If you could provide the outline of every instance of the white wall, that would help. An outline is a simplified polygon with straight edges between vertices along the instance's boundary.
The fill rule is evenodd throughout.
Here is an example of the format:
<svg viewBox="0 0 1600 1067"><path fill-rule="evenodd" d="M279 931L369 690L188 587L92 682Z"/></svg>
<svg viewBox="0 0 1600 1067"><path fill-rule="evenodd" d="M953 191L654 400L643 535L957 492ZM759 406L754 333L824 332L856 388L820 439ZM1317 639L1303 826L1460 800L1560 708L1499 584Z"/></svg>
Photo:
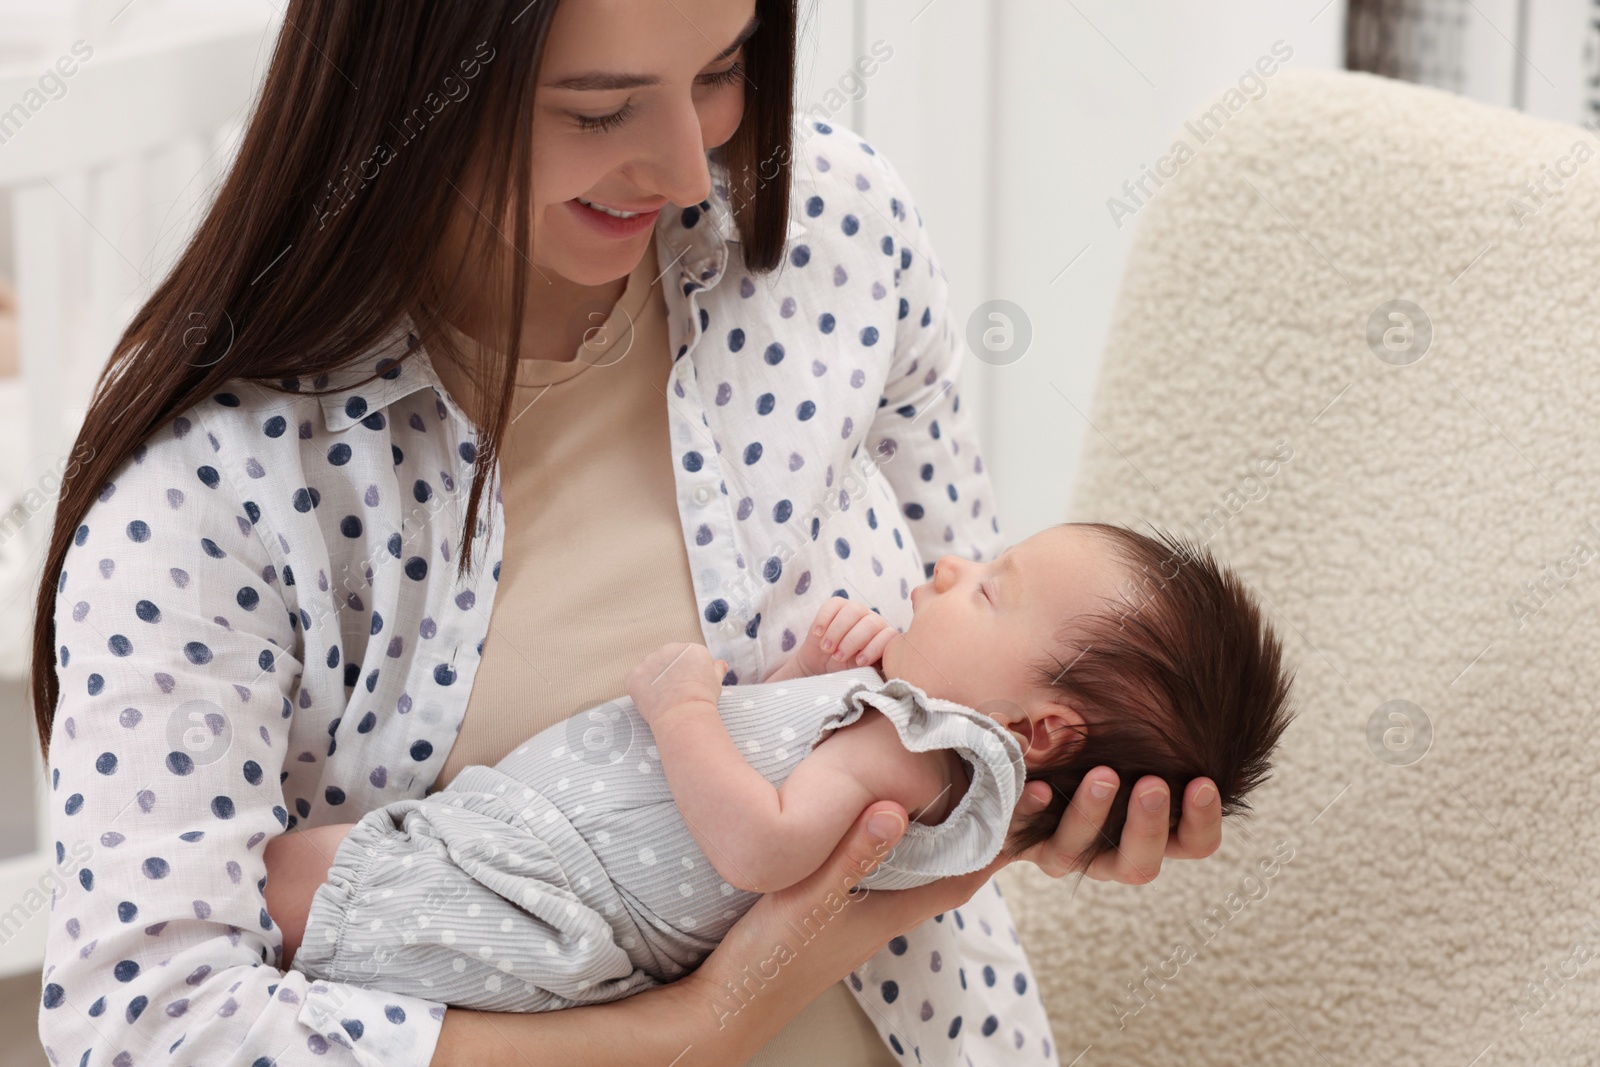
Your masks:
<svg viewBox="0 0 1600 1067"><path fill-rule="evenodd" d="M910 181L947 273L962 321L983 301L1004 298L1022 307L1034 328L1028 353L1008 367L967 359L965 396L978 414L1008 540L1016 541L1064 516L1097 373L1101 348L1135 219L1114 224L1105 201L1167 151L1187 112L1209 93L1231 83L1278 39L1294 50L1289 67L1329 69L1341 66L1345 0L867 0L803 0L798 102L801 109L826 101L829 88L848 98L836 116L883 148ZM1466 21L1467 96L1510 105L1515 83L1517 41L1527 57L1521 77L1529 111L1579 122L1586 79L1600 64L1600 34L1589 27L1600 0L1461 0ZM100 24L108 34L155 32L175 18L254 14L271 20L280 4L253 0L0 0L0 20L9 30L0 50L20 47L19 26ZM856 78L852 66L879 41L894 52L870 77Z"/></svg>
<svg viewBox="0 0 1600 1067"><path fill-rule="evenodd" d="M896 55L867 86L859 129L893 159L911 185L947 272L962 320L983 301L1000 298L1020 306L1032 324L1032 344L1021 358L1003 367L967 358L967 395L979 413L1003 531L1012 543L1064 518L1108 322L1134 220L1115 225L1106 201L1168 150L1189 111L1208 95L1232 83L1279 39L1294 51L1287 67L1327 69L1342 67L1344 0L1232 0L1202 4L1157 0L819 0L823 24L860 18L867 38L892 42Z"/></svg>

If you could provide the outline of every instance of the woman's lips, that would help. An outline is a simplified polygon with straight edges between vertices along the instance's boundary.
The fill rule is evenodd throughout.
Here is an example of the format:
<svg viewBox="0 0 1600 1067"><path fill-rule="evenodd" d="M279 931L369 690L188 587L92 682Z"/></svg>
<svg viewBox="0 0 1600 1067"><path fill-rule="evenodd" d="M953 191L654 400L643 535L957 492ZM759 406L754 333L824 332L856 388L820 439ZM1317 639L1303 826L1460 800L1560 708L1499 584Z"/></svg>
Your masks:
<svg viewBox="0 0 1600 1067"><path fill-rule="evenodd" d="M565 206L601 235L617 239L632 237L653 227L662 209L641 213L634 218L622 219L589 207L574 198L564 202Z"/></svg>

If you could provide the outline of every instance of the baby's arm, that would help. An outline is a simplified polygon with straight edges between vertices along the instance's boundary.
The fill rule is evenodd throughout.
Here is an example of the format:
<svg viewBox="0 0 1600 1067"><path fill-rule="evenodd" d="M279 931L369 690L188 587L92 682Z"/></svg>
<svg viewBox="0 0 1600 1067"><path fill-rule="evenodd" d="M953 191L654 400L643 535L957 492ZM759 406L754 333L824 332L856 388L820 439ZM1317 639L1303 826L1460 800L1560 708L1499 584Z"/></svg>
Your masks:
<svg viewBox="0 0 1600 1067"><path fill-rule="evenodd" d="M751 766L731 741L717 708L721 671L703 645L668 644L646 659L628 677L627 690L651 728L670 789L692 835L720 875L734 887L759 894L778 891L807 877L825 861L864 806L882 798L895 800L913 814L938 803L948 811L949 785L943 753L912 753L903 746L891 721L870 709L855 723L835 731L794 769L779 790Z"/></svg>

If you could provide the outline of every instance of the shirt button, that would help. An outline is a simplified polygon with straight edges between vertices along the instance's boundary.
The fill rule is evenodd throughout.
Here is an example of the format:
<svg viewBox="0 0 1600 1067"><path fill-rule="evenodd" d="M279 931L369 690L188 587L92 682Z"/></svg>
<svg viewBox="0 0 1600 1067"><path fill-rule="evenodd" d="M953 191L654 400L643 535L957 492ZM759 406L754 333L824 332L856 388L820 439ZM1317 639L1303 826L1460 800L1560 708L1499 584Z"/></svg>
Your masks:
<svg viewBox="0 0 1600 1067"><path fill-rule="evenodd" d="M709 503L713 497L715 491L707 485L702 484L695 486L691 493L691 496L696 505L703 507Z"/></svg>

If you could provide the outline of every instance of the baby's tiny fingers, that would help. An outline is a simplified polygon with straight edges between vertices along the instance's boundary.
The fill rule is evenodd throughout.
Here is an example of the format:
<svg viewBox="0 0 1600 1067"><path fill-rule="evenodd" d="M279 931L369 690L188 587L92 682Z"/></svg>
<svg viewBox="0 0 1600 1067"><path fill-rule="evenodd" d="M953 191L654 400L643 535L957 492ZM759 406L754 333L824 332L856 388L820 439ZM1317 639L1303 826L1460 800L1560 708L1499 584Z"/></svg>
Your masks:
<svg viewBox="0 0 1600 1067"><path fill-rule="evenodd" d="M841 641L836 657L842 661L852 659L876 636L880 629L874 613L868 611L864 617L858 620Z"/></svg>
<svg viewBox="0 0 1600 1067"><path fill-rule="evenodd" d="M820 607L814 620L811 632L813 636L821 636L826 629L831 625L841 608L849 603L844 597L832 596Z"/></svg>
<svg viewBox="0 0 1600 1067"><path fill-rule="evenodd" d="M856 657L857 662L864 665L878 662L881 658L886 647L899 631L892 627L885 627L879 631L861 652Z"/></svg>
<svg viewBox="0 0 1600 1067"><path fill-rule="evenodd" d="M820 647L826 652L830 652L839 647L846 636L859 620L860 607L845 600L822 638Z"/></svg>

